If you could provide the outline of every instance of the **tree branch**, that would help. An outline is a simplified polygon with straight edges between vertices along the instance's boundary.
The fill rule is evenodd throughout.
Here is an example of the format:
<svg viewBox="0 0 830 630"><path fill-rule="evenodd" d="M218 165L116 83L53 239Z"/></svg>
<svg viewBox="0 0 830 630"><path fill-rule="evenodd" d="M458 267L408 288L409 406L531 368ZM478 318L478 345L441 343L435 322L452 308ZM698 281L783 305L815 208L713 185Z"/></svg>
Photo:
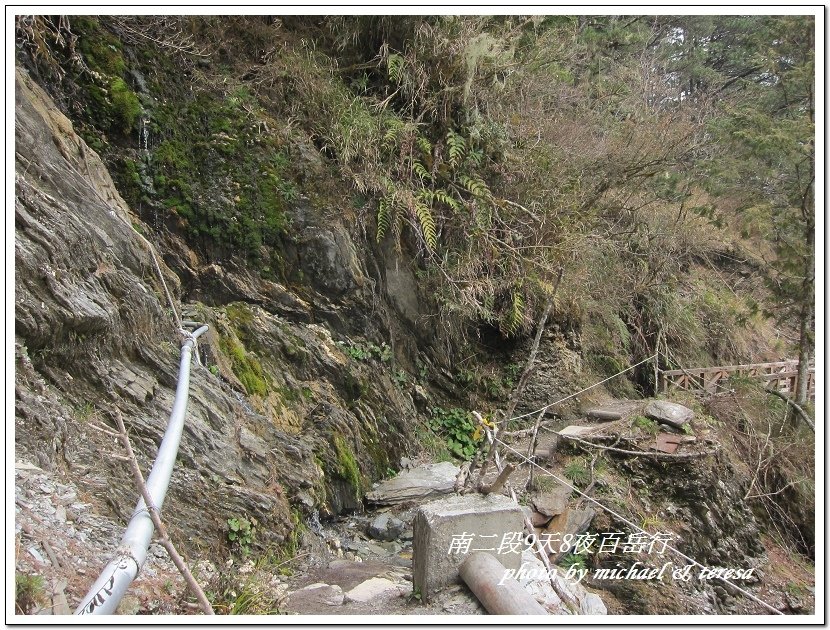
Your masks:
<svg viewBox="0 0 830 630"><path fill-rule="evenodd" d="M495 480L490 484L480 484L478 488L479 492L485 495L498 492L503 488L510 474L515 470L515 466L512 464L507 464L501 471Z"/></svg>
<svg viewBox="0 0 830 630"><path fill-rule="evenodd" d="M204 592L175 548L169 537L168 533L158 514L158 508L154 505L151 497L146 487L145 481L132 448L123 420L120 410L116 408L115 417L122 443L127 453L136 486L143 498L149 515L160 538L159 542L167 551L171 559L183 577L188 586L195 596L203 613L207 615L215 615L213 609Z"/></svg>
<svg viewBox="0 0 830 630"><path fill-rule="evenodd" d="M809 416L802 407L793 401L785 394L776 390L765 388L765 391L770 394L777 396L787 402L787 404L791 405L813 432L815 432L815 426Z"/></svg>

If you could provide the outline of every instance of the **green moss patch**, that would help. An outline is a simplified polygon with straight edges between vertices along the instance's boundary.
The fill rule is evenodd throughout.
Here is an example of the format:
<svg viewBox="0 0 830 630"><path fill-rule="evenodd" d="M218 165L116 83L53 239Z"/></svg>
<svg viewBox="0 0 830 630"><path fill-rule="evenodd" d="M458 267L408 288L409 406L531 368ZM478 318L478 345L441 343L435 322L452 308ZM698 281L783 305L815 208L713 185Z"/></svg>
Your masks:
<svg viewBox="0 0 830 630"><path fill-rule="evenodd" d="M337 458L337 474L342 478L347 481L354 490L356 498L360 496L362 489L362 478L358 464L354 454L351 448L342 437L336 435L334 442Z"/></svg>
<svg viewBox="0 0 830 630"><path fill-rule="evenodd" d="M254 394L263 397L268 393L268 382L258 359L246 351L244 347L238 340L228 337L220 337L220 349L231 359L233 372L245 389L248 394Z"/></svg>

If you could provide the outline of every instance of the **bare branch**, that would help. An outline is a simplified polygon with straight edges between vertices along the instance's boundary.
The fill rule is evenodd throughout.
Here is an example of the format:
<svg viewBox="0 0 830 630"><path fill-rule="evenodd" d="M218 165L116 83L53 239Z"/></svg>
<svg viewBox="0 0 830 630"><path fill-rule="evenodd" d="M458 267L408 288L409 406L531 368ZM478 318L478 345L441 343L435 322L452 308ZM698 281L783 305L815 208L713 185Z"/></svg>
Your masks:
<svg viewBox="0 0 830 630"><path fill-rule="evenodd" d="M160 537L160 542L167 551L171 559L185 580L188 586L195 596L203 613L207 615L214 615L213 609L204 592L175 548L170 539L167 531L158 514L158 509L154 504L145 484L145 481L132 448L123 420L120 410L116 408L115 417L122 443L127 453L136 486L140 492L147 507L149 515Z"/></svg>

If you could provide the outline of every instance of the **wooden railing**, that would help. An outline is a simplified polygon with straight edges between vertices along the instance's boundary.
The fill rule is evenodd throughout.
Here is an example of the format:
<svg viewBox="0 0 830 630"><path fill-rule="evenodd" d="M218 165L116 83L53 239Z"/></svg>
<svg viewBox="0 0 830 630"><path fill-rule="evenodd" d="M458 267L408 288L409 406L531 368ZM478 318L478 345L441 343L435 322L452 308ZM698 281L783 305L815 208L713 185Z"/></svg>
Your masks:
<svg viewBox="0 0 830 630"><path fill-rule="evenodd" d="M765 382L766 387L788 394L793 395L797 389L798 363L797 359L777 362L713 367L705 368L690 368L678 370L660 371L660 391L666 393L674 390L713 393L727 388L725 381L734 376L754 378ZM815 399L815 370L812 364L808 370L807 392L810 399Z"/></svg>

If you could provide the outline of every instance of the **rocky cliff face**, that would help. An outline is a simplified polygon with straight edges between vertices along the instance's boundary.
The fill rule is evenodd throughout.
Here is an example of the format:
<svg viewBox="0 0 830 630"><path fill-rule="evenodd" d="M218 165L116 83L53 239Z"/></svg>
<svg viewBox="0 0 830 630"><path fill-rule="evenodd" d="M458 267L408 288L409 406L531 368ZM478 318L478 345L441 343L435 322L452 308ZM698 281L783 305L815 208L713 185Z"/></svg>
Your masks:
<svg viewBox="0 0 830 630"><path fill-rule="evenodd" d="M164 281L186 316L210 324L210 332L199 344L200 365L194 365L188 418L165 514L178 538L194 545L215 545L226 536L228 518L243 517L257 521L257 543L284 542L304 509L333 513L360 508L360 494L371 480L385 474L407 448L409 433L403 429L415 412L410 395L393 381L383 346L345 335L363 326L375 307L362 261L345 228L335 223L320 227L307 218L295 252L310 280L304 297L233 267L202 263L181 241L170 240L160 249L178 273L161 263ZM93 428L97 423L111 424L110 415L117 407L122 411L144 468L152 461L172 407L180 340L142 225L118 193L99 157L74 132L71 124L23 70L16 76L16 415L17 458L73 478L98 508L129 517L136 495L124 464L108 456L120 453L112 439ZM183 297L179 276L189 284Z"/></svg>

